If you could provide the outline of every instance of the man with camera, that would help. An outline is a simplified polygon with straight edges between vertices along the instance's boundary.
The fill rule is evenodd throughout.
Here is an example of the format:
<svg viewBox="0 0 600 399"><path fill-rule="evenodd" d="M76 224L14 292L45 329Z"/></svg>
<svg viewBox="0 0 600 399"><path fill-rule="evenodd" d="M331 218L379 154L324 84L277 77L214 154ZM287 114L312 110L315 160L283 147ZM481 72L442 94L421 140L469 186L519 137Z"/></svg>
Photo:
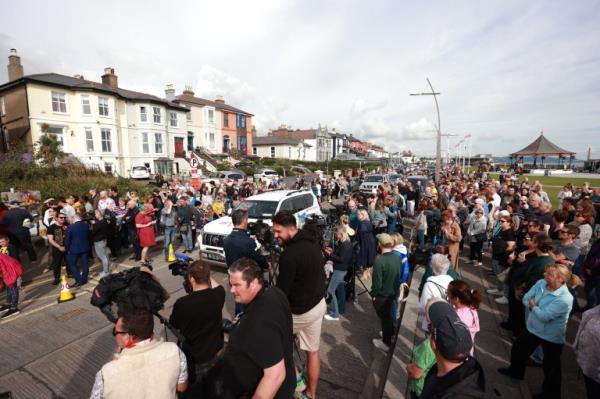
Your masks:
<svg viewBox="0 0 600 399"><path fill-rule="evenodd" d="M221 357L224 343L222 328L222 311L225 301L225 289L210 277L210 266L199 259L188 265L187 276L192 292L176 301L170 318L170 323L179 330L185 339L183 347L188 363L190 387L183 397L196 398L208 398L218 396L214 385L218 371L216 365Z"/></svg>
<svg viewBox="0 0 600 399"><path fill-rule="evenodd" d="M247 229L248 227L248 213L246 210L238 209L233 212L231 217L234 228L230 234L224 240L224 248L227 267L231 266L236 260L244 257L252 259L256 262L263 271L268 269L268 263L264 256L257 252L257 248L256 241L251 238Z"/></svg>
<svg viewBox="0 0 600 399"><path fill-rule="evenodd" d="M289 304L284 293L276 287L265 288L262 271L255 261L247 258L240 258L229 267L229 281L235 301L244 305L245 309L237 324L230 333L227 347L223 359L224 399L240 398L292 398L294 393L295 379L293 356L292 316Z"/></svg>
<svg viewBox="0 0 600 399"><path fill-rule="evenodd" d="M187 362L185 356L175 343L155 339L153 332L154 326L154 316L148 310L128 308L121 312L112 332L117 344L117 352L113 355L113 360L104 365L96 375L95 382L89 399L129 398L128 399L176 398L176 392L184 392L188 386Z"/></svg>
<svg viewBox="0 0 600 399"><path fill-rule="evenodd" d="M300 349L307 352L307 368L308 386L304 395L311 398L315 398L320 371L320 360L319 347L322 321L326 311L325 293L326 289L326 281L324 269L324 257L318 239L314 234L304 230L298 230L295 215L288 211L281 211L274 216L272 229L275 237L284 249L279 259L279 274L277 280L277 285L286 295L289 301L292 313L294 334L298 336Z"/></svg>

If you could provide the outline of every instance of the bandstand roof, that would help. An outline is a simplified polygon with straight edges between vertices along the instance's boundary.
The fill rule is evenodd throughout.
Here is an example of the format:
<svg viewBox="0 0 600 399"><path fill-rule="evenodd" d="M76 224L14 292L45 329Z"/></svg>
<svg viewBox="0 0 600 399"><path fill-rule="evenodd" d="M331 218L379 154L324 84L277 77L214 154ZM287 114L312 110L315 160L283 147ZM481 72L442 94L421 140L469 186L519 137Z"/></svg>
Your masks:
<svg viewBox="0 0 600 399"><path fill-rule="evenodd" d="M557 156L562 157L572 155L574 156L576 153L572 151L566 150L556 145L546 138L542 132L539 137L534 141L530 144L524 148L516 152L510 154L511 157L534 156L532 157L543 156Z"/></svg>

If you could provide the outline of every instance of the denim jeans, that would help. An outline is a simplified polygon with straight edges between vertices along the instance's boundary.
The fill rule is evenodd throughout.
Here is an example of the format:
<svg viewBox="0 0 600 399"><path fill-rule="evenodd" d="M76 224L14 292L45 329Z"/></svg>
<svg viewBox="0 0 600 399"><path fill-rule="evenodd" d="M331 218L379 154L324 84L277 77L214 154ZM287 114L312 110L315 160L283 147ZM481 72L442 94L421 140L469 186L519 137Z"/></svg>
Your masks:
<svg viewBox="0 0 600 399"><path fill-rule="evenodd" d="M169 246L170 244L174 243L175 230L175 226L165 226L164 229L164 253L165 257L168 256Z"/></svg>
<svg viewBox="0 0 600 399"><path fill-rule="evenodd" d="M193 250L194 244L193 246L192 237L192 233L191 226L188 225L188 228L186 233L181 233L182 240L184 245L185 249L190 251Z"/></svg>
<svg viewBox="0 0 600 399"><path fill-rule="evenodd" d="M327 291L331 299L329 306L329 315L333 317L339 317L338 297L337 292L340 285L343 289L344 279L347 272L346 271L334 270L330 280L329 285Z"/></svg>
<svg viewBox="0 0 600 399"><path fill-rule="evenodd" d="M419 246L419 250L424 251L425 249L425 238L426 230L420 229L417 230Z"/></svg>
<svg viewBox="0 0 600 399"><path fill-rule="evenodd" d="M94 248L97 256L102 264L102 272L105 274L109 274L110 270L110 264L107 252L107 244L105 239L100 241L94 242Z"/></svg>
<svg viewBox="0 0 600 399"><path fill-rule="evenodd" d="M84 253L74 254L69 253L66 257L68 266L70 270L72 275L75 279L77 284L85 284L88 279L89 270L88 257L88 252ZM81 267L79 268L77 264L80 259L81 261Z"/></svg>
<svg viewBox="0 0 600 399"><path fill-rule="evenodd" d="M16 283L11 286L6 286L6 296L7 302L10 306L12 308L17 308L18 304L19 292L19 287Z"/></svg>
<svg viewBox="0 0 600 399"><path fill-rule="evenodd" d="M493 259L492 260L492 269L497 278L497 289L502 292L504 296L508 298L508 286L505 282L501 281L498 277L498 275L506 269L502 266L499 260Z"/></svg>

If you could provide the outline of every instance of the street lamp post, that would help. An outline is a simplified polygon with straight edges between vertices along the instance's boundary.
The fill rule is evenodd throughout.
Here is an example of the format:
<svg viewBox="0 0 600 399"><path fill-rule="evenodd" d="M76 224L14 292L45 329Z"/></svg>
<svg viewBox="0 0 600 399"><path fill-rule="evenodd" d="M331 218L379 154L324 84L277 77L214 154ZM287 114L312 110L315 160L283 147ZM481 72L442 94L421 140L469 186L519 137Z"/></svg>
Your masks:
<svg viewBox="0 0 600 399"><path fill-rule="evenodd" d="M441 167L441 125L440 118L439 105L437 99L437 95L440 95L441 93L435 91L431 83L430 82L429 78L426 78L428 84L432 92L414 93L410 93L410 96L423 96L421 95L433 96L435 103L437 114L438 124L437 124L436 147L436 157L435 176L435 180L439 183Z"/></svg>

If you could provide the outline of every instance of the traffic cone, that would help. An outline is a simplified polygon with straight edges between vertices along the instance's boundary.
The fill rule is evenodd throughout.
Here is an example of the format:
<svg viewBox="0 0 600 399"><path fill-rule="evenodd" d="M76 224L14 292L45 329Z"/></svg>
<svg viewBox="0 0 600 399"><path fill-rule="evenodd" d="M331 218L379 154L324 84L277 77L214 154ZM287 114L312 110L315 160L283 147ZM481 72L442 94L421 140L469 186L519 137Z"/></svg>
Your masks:
<svg viewBox="0 0 600 399"><path fill-rule="evenodd" d="M177 258L175 257L173 245L174 244L170 243L168 249L168 254L167 261L169 262L173 262L177 260Z"/></svg>
<svg viewBox="0 0 600 399"><path fill-rule="evenodd" d="M61 275L61 282L60 280L61 289L60 294L57 300L58 303L66 302L75 299L75 294L71 292L71 291L68 284L66 275Z"/></svg>

